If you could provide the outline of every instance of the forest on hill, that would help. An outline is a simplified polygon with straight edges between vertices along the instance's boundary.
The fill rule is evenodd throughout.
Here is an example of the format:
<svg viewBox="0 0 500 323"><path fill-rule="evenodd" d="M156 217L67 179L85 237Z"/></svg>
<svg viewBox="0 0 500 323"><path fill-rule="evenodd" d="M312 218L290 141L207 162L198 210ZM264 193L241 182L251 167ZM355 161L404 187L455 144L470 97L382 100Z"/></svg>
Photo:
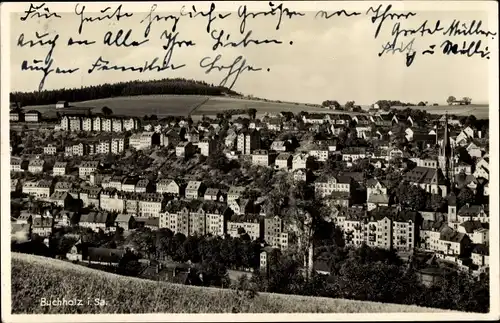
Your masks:
<svg viewBox="0 0 500 323"><path fill-rule="evenodd" d="M99 85L82 87L81 88L49 90L28 92L14 92L10 93L10 102L16 103L21 107L25 106L38 105L54 104L59 101L77 102L114 97L127 96L150 95L202 95L211 96L234 95L240 96L240 94L225 87L217 86L201 81L191 80L180 78L174 79L166 79L150 81L134 81L122 82L111 84L108 83Z"/></svg>

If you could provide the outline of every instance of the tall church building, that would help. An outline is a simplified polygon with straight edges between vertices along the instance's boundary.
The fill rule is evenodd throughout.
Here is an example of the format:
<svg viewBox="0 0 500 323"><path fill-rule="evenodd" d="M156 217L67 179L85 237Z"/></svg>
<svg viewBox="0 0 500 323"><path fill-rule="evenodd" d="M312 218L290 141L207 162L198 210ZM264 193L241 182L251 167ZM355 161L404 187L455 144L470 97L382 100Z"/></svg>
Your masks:
<svg viewBox="0 0 500 323"><path fill-rule="evenodd" d="M442 142L439 142L438 137L439 132L436 128L436 140L439 146L438 161L439 168L440 168L447 179L450 183L454 181L454 158L453 154L454 150L450 142L448 126L448 117L446 112L445 117L445 122L444 129L443 138Z"/></svg>

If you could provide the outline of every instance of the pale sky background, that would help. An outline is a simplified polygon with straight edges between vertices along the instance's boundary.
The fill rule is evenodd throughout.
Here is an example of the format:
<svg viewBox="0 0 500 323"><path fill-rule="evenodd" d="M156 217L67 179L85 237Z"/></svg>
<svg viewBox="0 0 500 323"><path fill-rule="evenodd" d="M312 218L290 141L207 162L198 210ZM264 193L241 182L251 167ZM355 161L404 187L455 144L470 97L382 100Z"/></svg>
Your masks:
<svg viewBox="0 0 500 323"><path fill-rule="evenodd" d="M22 60L44 59L49 47L20 48L16 45L19 35L25 32L25 40L34 39L35 32L49 32L52 38L57 32L60 36L53 55L54 67L69 68L80 67L80 71L70 75L50 74L46 80L44 89L68 88L138 79L156 79L174 77L192 78L218 84L223 76L222 72L205 73L199 66L199 61L205 56L223 55L223 64L231 63L238 55L243 55L250 65L264 68L262 72L245 72L239 78L233 89L242 93L270 99L314 103L319 103L327 99L335 99L342 103L351 99L360 104L370 104L379 99L391 99L414 102L423 101L443 103L449 95L471 97L474 103L488 103L488 60L478 57L444 56L438 48L445 38L441 35L421 37L417 35L413 48L419 52L436 43L436 54L423 56L419 53L411 67L406 67L404 54L386 54L382 57L377 57L383 44L392 39L391 33L394 23L387 19L382 28L378 39L373 39L376 27L365 12L371 5L364 5L361 16L351 17L335 17L328 20L315 18L316 11L308 11L305 17L288 18L283 16L280 31L275 30L277 16L248 18L246 30L253 30L252 38L274 38L284 41L281 45L250 45L246 48L228 48L212 51L213 42L205 30L207 18L201 17L193 19L182 18L178 25L179 39L192 40L196 43L195 47L175 49L172 61L174 65L187 64L187 67L175 71L169 70L148 73L99 71L88 75L87 71L100 55L117 65L143 66L145 61L150 61L156 56L163 58L162 42L159 38L162 31L171 27L173 22L156 22L152 25L149 42L139 47L120 48L104 46L102 42L106 31L133 28L131 40L141 41L146 24L138 24L146 16L146 12L135 13L133 17L115 22L106 21L84 24L82 36L78 35L79 17L72 13L60 13L62 19L42 20L34 18L24 22L20 21L20 14L11 14L10 34L11 90L16 91L32 91L37 89L42 76L41 72L21 71ZM474 19L483 20L483 28L487 29L487 11L420 11L416 10L417 16L401 22L401 28L417 28L426 18L430 29L438 18L446 29L454 18L469 23ZM231 17L213 22L212 29L223 29L232 35L231 39L238 41L244 37L238 32L240 19L235 12ZM96 45L66 47L70 35L77 39L97 40ZM465 40L471 41L481 39L483 43L489 41L484 37L447 37L460 44ZM199 3L198 8L207 10L209 3ZM347 5L338 3L336 10L348 9ZM158 13L163 15L178 14L180 8L175 11ZM67 4L67 10L73 12L74 4ZM400 41L410 41L410 37L400 37ZM88 16L97 14L89 11Z"/></svg>

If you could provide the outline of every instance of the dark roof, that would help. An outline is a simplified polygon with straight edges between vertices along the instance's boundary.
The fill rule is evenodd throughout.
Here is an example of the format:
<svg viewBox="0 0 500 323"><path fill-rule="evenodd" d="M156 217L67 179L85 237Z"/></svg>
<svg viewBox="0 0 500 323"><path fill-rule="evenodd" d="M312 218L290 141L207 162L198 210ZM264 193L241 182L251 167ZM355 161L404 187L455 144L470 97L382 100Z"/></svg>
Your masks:
<svg viewBox="0 0 500 323"><path fill-rule="evenodd" d="M460 226L464 227L466 231L466 233L472 233L477 230L482 229L489 229L489 225L487 223L483 223L479 221L474 221L468 220L470 221L466 221L460 224Z"/></svg>
<svg viewBox="0 0 500 323"><path fill-rule="evenodd" d="M483 244L476 244L473 249L472 252L478 254L485 255L489 255L489 247L487 245Z"/></svg>
<svg viewBox="0 0 500 323"><path fill-rule="evenodd" d="M97 248L89 247L87 250L86 260L96 261L110 263L118 263L123 256L125 255L125 251L123 250L107 248Z"/></svg>
<svg viewBox="0 0 500 323"><path fill-rule="evenodd" d="M481 205L463 205L458 212L459 215L476 215L480 214L481 210L484 210L486 213L486 209Z"/></svg>

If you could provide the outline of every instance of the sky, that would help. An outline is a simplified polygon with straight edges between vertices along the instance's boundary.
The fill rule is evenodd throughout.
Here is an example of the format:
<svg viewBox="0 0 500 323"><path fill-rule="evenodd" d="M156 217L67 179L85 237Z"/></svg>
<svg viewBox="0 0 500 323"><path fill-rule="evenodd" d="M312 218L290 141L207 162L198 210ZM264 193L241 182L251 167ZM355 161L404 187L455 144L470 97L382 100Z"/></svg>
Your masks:
<svg viewBox="0 0 500 323"><path fill-rule="evenodd" d="M459 43L481 39L484 47L487 37L447 37L438 34L416 38L412 46L418 53L411 67L405 66L405 55L400 53L378 56L383 44L392 40L391 31L396 21L386 20L377 39L373 38L376 27L365 12L371 5L359 4L354 10L363 14L349 17L315 18L316 12L321 9L331 12L342 9L349 10L348 4L339 3L306 11L304 17L282 18L279 31L275 28L278 20L277 16L247 18L246 31L251 30L253 39L280 39L284 44L250 45L246 47L212 49L213 41L206 31L207 18L201 17L190 19L183 17L177 25L178 39L195 41L195 46L174 49L171 64L187 64L183 69L144 73L112 71L97 71L90 74L86 72L100 56L115 65L142 66L156 57L162 58L165 53L160 35L165 30L171 30L172 22L153 22L147 43L137 47L125 47L107 46L102 43L107 30L116 33L119 29L132 30L130 40L142 41L146 24L139 22L146 17L150 5L143 5L140 12L127 3L122 11L133 12L132 18L85 23L81 35L77 34L81 18L74 13L74 3L51 5L50 10L61 15L60 19L46 19L32 18L21 22L22 13L10 14L10 66L11 91L32 91L37 89L42 76L41 71L20 71L23 60L45 59L49 46L17 47L20 34L24 34L24 41L35 39L35 32L49 34L46 39L59 35L53 54L53 67L81 69L72 74L50 74L45 81L44 89L68 88L138 79L142 80L180 77L205 81L218 85L225 73L214 71L208 74L198 65L202 57L222 55L222 64L227 65L240 55L244 57L249 65L262 68L259 72L243 72L233 87L235 91L268 99L310 103L320 103L325 100L338 100L341 104L353 99L358 105L371 104L380 99L390 99L414 102L444 103L449 96L471 97L474 103L488 103L488 74L490 61L478 57L452 56L443 55L438 48L435 55L422 56L421 52L433 43L438 46L447 39ZM437 10L413 10L417 15L401 22L401 28L418 28L426 19L430 28L437 20L441 20L441 26L448 27L454 18L469 23L472 19L481 20L486 29L488 15L485 10L467 11L443 10L442 3ZM244 36L238 32L241 20L235 11L225 20L215 19L211 29L231 34L231 38L238 42ZM70 37L97 41L93 46L66 46L67 41ZM156 9L159 15L179 14L181 4L170 4L168 8ZM103 5L91 9L87 4L86 17L96 16ZM398 44L407 44L413 37L400 37ZM17 7L18 11L28 10L29 4ZM209 3L205 3L197 8L207 11ZM404 10L411 10L411 5L406 5ZM290 10L299 10L289 4Z"/></svg>

